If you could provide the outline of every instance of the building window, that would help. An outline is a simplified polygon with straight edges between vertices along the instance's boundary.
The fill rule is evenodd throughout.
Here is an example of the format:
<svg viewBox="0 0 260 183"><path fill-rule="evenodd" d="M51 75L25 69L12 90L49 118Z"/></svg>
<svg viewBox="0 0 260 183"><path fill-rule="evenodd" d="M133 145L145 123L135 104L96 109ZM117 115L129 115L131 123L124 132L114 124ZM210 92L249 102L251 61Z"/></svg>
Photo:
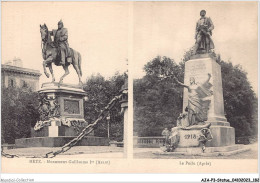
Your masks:
<svg viewBox="0 0 260 183"><path fill-rule="evenodd" d="M15 87L15 80L12 78L11 77L8 81L8 86L11 87Z"/></svg>
<svg viewBox="0 0 260 183"><path fill-rule="evenodd" d="M28 88L28 83L26 81L22 80L21 84L22 86L20 87L24 88Z"/></svg>

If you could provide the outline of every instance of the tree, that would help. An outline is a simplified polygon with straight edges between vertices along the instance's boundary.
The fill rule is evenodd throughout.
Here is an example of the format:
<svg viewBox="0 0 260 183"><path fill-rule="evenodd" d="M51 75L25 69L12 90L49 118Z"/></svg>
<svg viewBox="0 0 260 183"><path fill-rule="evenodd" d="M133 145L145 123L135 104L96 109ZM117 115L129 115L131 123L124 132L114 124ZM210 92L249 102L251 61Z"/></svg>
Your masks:
<svg viewBox="0 0 260 183"><path fill-rule="evenodd" d="M183 67L177 64L171 59L166 57L162 57L158 56L144 66L144 70L146 71L146 76L140 79L134 81L134 131L138 132L138 136L160 136L162 131L166 127L173 127L174 124L176 124L176 120L182 108L182 89L176 86L174 82L171 81L171 79L161 79L160 75L161 76L166 75L170 73L176 73L176 77L183 79Z"/></svg>
<svg viewBox="0 0 260 183"><path fill-rule="evenodd" d="M94 75L87 79L84 88L87 94L88 99L85 103L85 116L87 122L91 123L96 120L100 112L110 101L115 96L119 94L122 86L126 77L126 74L121 75L117 72L115 75L107 80L102 76L100 74ZM119 140L123 140L123 117L120 113L121 109L119 102L110 112L110 134L112 139ZM98 123L97 127L94 132L96 136L100 136L105 137L107 136L107 122L108 121L104 120Z"/></svg>
<svg viewBox="0 0 260 183"><path fill-rule="evenodd" d="M172 79L167 79L161 80L162 76L169 75L175 75L179 81L183 82L184 76L184 65L185 59L181 63L177 64L170 58L158 56L146 64L144 67L146 74L143 78L134 80L134 131L138 133L139 136L157 136L161 135L161 131L166 127L176 125L176 119L182 110L182 106L183 96L182 98L183 89L177 86ZM216 55L217 61L221 66L222 72L222 79L224 103L225 111L227 119L230 123L231 126L235 128L237 137L242 136L247 136L257 134L257 98L247 78L247 74L240 65L234 65L230 62L226 62L222 61L220 55ZM188 58L190 53L187 51L185 58Z"/></svg>
<svg viewBox="0 0 260 183"><path fill-rule="evenodd" d="M1 102L2 108L1 107L2 121L2 143L14 143L15 139L24 138L30 137L31 133L31 127L33 127L38 119L39 115L37 110L38 102L37 97L38 99L38 95L36 92L32 92L30 89L8 88L2 88L2 98Z"/></svg>
<svg viewBox="0 0 260 183"><path fill-rule="evenodd" d="M224 102L226 116L231 126L235 128L236 136L249 136L253 134L256 134L257 130L257 99L252 87L247 78L247 73L243 69L241 65L234 65L230 62L220 61L222 75Z"/></svg>

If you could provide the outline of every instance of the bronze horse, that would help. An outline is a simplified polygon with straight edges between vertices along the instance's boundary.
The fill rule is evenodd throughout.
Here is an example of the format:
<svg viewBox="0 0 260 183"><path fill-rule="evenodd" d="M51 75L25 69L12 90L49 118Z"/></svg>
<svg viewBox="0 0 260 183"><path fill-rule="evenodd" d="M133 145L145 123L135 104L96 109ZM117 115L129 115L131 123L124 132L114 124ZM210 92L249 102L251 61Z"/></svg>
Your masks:
<svg viewBox="0 0 260 183"><path fill-rule="evenodd" d="M58 66L60 66L60 56L58 48L55 45L51 38L50 31L49 33L48 28L45 23L44 25L40 25L40 30L42 42L42 55L44 60L43 63L43 67L45 75L49 78L49 74L46 69L47 66L52 76L52 82L56 81L53 73L52 64L53 63ZM81 63L81 57L80 53L70 48L71 49L72 57L72 64L74 68L75 69L79 79L79 84L83 85L82 84L81 77L82 76ZM63 81L64 77L66 77L69 73L68 66L71 64L66 61L66 65L62 65L65 71L64 75L60 78L59 84L61 84Z"/></svg>

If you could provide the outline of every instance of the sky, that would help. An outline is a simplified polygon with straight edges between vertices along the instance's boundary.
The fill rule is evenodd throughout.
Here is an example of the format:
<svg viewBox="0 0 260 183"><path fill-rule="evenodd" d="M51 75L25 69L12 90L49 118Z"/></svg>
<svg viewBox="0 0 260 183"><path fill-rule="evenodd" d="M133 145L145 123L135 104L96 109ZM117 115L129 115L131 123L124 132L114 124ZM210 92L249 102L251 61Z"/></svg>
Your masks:
<svg viewBox="0 0 260 183"><path fill-rule="evenodd" d="M208 11L206 15L212 19L215 27L212 38L215 45L215 52L221 54L221 58L226 61L230 61L234 64L241 64L243 68L248 74L248 78L255 91L257 91L258 55L258 49L257 20L258 22L257 2L234 2L2 2L2 63L15 57L22 58L24 67L39 70L43 73L42 63L40 29L40 24L46 23L49 29L56 29L58 21L62 19L64 27L68 29L70 47L80 52L82 56L82 61L83 81L91 75L99 73L108 78L118 71L122 73L128 69L127 62L127 58L131 68L133 78L141 78L145 74L143 70L144 65L158 55L170 57L177 62L180 62L186 50L194 45L195 24L200 17L199 14L202 9ZM64 83L75 83L77 76L71 65L69 68L71 74L64 79ZM64 73L63 68L54 66L54 73L57 80ZM45 82L51 82L43 74L40 78L40 83ZM134 9L129 9L131 4ZM128 10L133 10L130 14Z"/></svg>
<svg viewBox="0 0 260 183"><path fill-rule="evenodd" d="M99 73L106 77L113 76L118 70L121 74L127 70L128 46L128 2L36 2L2 2L2 63L8 60L12 60L15 56L22 59L24 67L39 70L43 73L42 63L40 25L45 23L49 30L57 29L58 20L63 19L64 27L68 29L68 40L70 47L81 53L82 59L83 82L91 75ZM69 68L71 74L64 79L64 83L75 83L77 80L77 74L71 65ZM56 82L64 72L62 67L53 66ZM40 83L45 82L52 82L43 75L40 78Z"/></svg>
<svg viewBox="0 0 260 183"><path fill-rule="evenodd" d="M237 2L137 2L134 6L134 41L133 60L134 70L133 78L140 78L144 75L143 66L158 55L162 56L166 56L174 59L177 63L180 62L185 52L195 44L195 26L197 21L200 17L200 10L205 9L207 13L206 16L211 18L215 27L212 36L215 46L215 52L220 54L223 61L230 61L234 64L241 64L244 70L248 73L248 77L255 91L257 91L258 83L257 79L258 67L258 46L257 23L258 21L257 2Z"/></svg>

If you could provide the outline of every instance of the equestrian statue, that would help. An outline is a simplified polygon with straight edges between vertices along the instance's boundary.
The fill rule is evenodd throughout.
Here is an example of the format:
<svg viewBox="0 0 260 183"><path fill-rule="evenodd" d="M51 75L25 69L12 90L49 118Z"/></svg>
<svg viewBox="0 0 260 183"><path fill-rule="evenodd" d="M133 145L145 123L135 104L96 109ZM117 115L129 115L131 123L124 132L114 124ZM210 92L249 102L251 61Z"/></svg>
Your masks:
<svg viewBox="0 0 260 183"><path fill-rule="evenodd" d="M68 33L67 29L63 27L63 22L60 20L58 23L58 28L57 30L49 31L47 26L45 25L47 24L41 25L40 26L40 30L42 42L42 55L44 60L43 63L43 67L45 75L49 78L49 74L46 69L47 66L52 76L52 83L53 81L54 83L55 79L53 72L52 65L53 62L56 66L62 66L65 72L63 76L61 77L59 81L59 85L62 84L64 77L66 77L69 73L68 67L71 63L72 64L78 76L80 86L81 84L82 86L81 76L82 78L81 61L81 57L80 53L73 49L69 47L68 40ZM52 41L51 36L55 37L54 38L54 41Z"/></svg>

